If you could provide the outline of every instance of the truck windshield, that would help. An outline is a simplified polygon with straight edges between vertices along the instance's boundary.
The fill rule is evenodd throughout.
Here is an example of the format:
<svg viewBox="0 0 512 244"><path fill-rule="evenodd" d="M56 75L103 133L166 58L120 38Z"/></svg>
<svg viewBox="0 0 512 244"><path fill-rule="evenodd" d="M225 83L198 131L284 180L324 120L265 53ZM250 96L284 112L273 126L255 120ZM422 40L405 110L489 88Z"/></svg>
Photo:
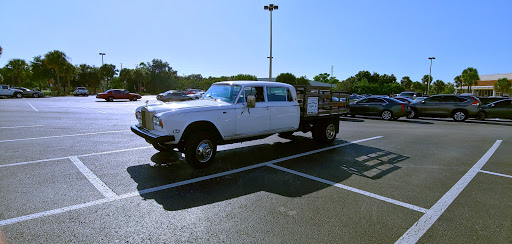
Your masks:
<svg viewBox="0 0 512 244"><path fill-rule="evenodd" d="M241 87L237 85L212 85L206 92L203 96L204 99L216 99L223 101L231 103L233 103L238 95L241 89Z"/></svg>

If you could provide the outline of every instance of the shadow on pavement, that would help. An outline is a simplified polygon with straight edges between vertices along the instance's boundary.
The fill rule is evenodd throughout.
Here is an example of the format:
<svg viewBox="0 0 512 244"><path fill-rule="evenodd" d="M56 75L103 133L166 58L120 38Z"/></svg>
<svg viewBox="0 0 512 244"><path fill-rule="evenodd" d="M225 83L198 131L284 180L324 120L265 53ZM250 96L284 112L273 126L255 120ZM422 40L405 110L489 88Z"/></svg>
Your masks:
<svg viewBox="0 0 512 244"><path fill-rule="evenodd" d="M300 197L326 188L331 185L322 183L266 166L262 166L257 168L189 184L149 193L141 194L144 199L153 199L162 205L164 209L173 211L216 203L263 191L287 197ZM213 165L206 169L196 170L190 167L184 160L181 153L175 152L165 153L159 152L152 156L155 165L146 164L129 167L127 171L136 183L139 191L164 185L181 182L249 166L326 147L327 146L315 143L309 138L294 135L293 141L256 145L219 151ZM296 171L338 183L342 182L355 174L373 180L377 180L399 169L396 163L406 159L405 156L375 148L354 144L325 151L277 163L277 165ZM339 140L334 144L342 144L347 142Z"/></svg>

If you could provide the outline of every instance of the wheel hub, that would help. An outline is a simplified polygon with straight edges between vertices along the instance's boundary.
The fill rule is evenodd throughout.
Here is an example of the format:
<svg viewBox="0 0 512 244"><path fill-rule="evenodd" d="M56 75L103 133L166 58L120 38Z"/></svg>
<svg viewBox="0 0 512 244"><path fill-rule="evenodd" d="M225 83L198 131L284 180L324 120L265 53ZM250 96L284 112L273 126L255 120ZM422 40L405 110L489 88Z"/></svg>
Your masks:
<svg viewBox="0 0 512 244"><path fill-rule="evenodd" d="M213 153L212 146L212 144L210 140L202 140L198 145L196 149L196 157L198 161L203 162L207 162L211 157Z"/></svg>
<svg viewBox="0 0 512 244"><path fill-rule="evenodd" d="M326 136L328 140L329 138L329 140L335 137L336 133L335 125L331 124L327 127L326 132Z"/></svg>

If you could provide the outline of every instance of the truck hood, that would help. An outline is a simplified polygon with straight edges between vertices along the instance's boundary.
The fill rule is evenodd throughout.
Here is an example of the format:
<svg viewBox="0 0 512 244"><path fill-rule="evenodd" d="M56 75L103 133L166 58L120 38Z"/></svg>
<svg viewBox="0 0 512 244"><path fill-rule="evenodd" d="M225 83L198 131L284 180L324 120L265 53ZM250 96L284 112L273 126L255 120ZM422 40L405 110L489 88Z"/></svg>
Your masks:
<svg viewBox="0 0 512 244"><path fill-rule="evenodd" d="M156 114L157 113L168 112L172 112L173 114L177 114L185 112L196 111L205 111L222 108L234 105L233 104L225 102L219 100L207 99L198 99L196 100L191 100L179 102L174 102L159 104L154 104L148 106L150 110L154 110Z"/></svg>

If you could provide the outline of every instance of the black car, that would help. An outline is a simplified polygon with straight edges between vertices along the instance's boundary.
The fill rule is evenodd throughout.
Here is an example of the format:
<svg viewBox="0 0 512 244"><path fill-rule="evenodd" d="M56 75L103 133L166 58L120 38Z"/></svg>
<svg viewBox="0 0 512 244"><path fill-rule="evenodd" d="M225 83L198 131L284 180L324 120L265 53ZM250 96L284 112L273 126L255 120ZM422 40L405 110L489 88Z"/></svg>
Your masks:
<svg viewBox="0 0 512 244"><path fill-rule="evenodd" d="M422 101L410 104L410 110L407 118L428 117L452 117L456 121L464 121L470 117L477 117L479 113L480 101L475 96L459 95L435 95L429 97Z"/></svg>
<svg viewBox="0 0 512 244"><path fill-rule="evenodd" d="M186 93L183 92L178 90L170 90L163 93L158 94L156 98L161 101L165 102L174 101L178 101L193 100L194 98L190 96L187 96Z"/></svg>
<svg viewBox="0 0 512 244"><path fill-rule="evenodd" d="M483 120L486 118L501 118L512 119L512 99L504 99L482 106L480 109L480 113L478 117L479 119Z"/></svg>
<svg viewBox="0 0 512 244"><path fill-rule="evenodd" d="M370 98L365 98L357 102L350 105L350 114L353 118L356 115L362 115L379 116L385 120L397 120L398 118L406 115L407 104L392 98L384 97L368 97Z"/></svg>
<svg viewBox="0 0 512 244"><path fill-rule="evenodd" d="M21 87L14 87L14 89L18 89L23 91L23 96L26 97L32 97L37 98L45 96L43 95L45 94L40 91L32 90L27 88Z"/></svg>

